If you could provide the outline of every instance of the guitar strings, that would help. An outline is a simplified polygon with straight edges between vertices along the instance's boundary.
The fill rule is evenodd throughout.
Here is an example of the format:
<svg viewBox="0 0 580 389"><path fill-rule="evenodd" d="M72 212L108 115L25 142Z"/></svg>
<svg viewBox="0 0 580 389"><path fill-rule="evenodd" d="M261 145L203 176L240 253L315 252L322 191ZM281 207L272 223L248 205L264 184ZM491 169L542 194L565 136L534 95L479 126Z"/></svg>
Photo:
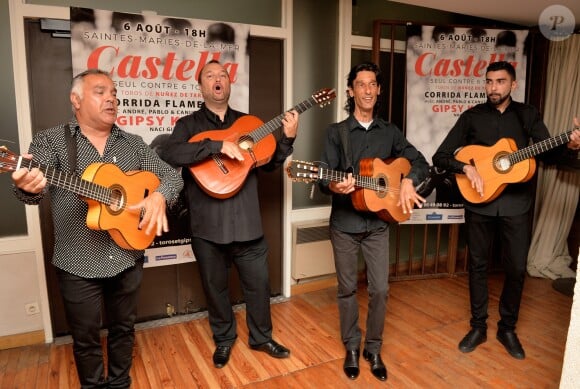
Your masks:
<svg viewBox="0 0 580 389"><path fill-rule="evenodd" d="M302 161L295 160L290 163L286 169L290 178L300 181L327 180L336 182L340 182L347 177L348 173L340 171L331 170L320 166L316 166ZM355 187L372 190L376 192L391 194L396 194L400 193L400 188L382 184L381 181L385 180L384 178L378 177L355 175ZM291 167L294 165L299 169L303 169L304 172L292 172L293 168Z"/></svg>
<svg viewBox="0 0 580 389"><path fill-rule="evenodd" d="M358 175L355 175L355 187L359 187L372 190L376 192L387 193L392 194L396 194L400 192L400 188L385 185L380 182L385 178L370 177ZM342 180L347 177L347 173L341 172L336 172L324 173L325 168L320 168L320 175L323 179L328 178L332 181L338 182Z"/></svg>
<svg viewBox="0 0 580 389"><path fill-rule="evenodd" d="M66 176L61 181L60 174L58 178L54 176L51 177L45 176L48 182L53 186L55 182L61 185L55 185L72 192L83 192L78 194L82 197L84 195L103 204L111 206L115 206L122 210L132 214L139 214L143 212L143 208L132 208L137 204L131 204L127 203L119 205L113 203L112 195L107 196L107 192L111 192L110 188L99 185L83 179L75 175L68 175L65 173L61 173ZM13 162L0 162L0 172L14 171L18 168L18 164ZM34 161L27 159L22 159L32 163L33 167L37 167L42 171L44 170L43 174L49 173L48 170L54 168L48 167L39 167ZM81 185L72 181L66 179L67 175L70 178L81 182ZM97 188L92 190L87 187L90 186ZM21 168L27 168L22 166L21 166Z"/></svg>

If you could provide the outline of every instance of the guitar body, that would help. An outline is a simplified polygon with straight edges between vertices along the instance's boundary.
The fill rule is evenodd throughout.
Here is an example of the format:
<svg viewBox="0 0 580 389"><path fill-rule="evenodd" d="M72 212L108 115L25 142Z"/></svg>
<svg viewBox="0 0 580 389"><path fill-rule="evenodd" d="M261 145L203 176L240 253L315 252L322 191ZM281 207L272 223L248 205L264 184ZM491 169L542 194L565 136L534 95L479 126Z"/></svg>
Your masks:
<svg viewBox="0 0 580 389"><path fill-rule="evenodd" d="M229 141L237 144L240 148L244 157L243 161L234 160L220 153L215 154L203 161L189 166L190 172L200 187L210 196L221 199L225 199L234 196L241 188L251 169L269 163L276 149L276 139L272 133L283 125L284 113L263 124L259 118L251 115L246 115L237 119L229 129L219 130L209 130L190 137L189 142L197 142L207 139L218 141ZM299 114L316 105L322 107L337 97L334 89L321 89L309 98L296 105L293 109Z"/></svg>
<svg viewBox="0 0 580 389"><path fill-rule="evenodd" d="M216 155L203 161L190 166L190 171L201 188L212 197L223 199L231 197L237 193L241 188L251 169L268 163L271 159L276 148L276 140L272 133L255 142L248 134L264 123L257 117L250 115L246 115L237 119L229 129L206 131L195 135L189 139L189 142L198 142L207 138L217 141L230 141L238 144L242 150L244 161L238 161L221 154Z"/></svg>
<svg viewBox="0 0 580 389"><path fill-rule="evenodd" d="M483 188L485 193L481 197L473 187L472 189L471 183L465 174L456 174L456 178L457 184L462 195L466 200L472 203L482 203L489 202L497 198L509 183L514 183L525 182L532 178L535 172L536 163L533 157L526 159L514 164L508 164L506 157L517 150L517 146L513 139L507 138L502 138L492 146L470 145L463 147L456 153L455 158L460 161L476 167L484 182Z"/></svg>
<svg viewBox="0 0 580 389"><path fill-rule="evenodd" d="M386 187L386 191L378 191L358 187L351 195L352 201L355 208L360 211L368 211L375 212L383 220L389 222L401 222L410 218L410 214L404 214L401 207L396 205L399 201L399 192L401 181L410 171L411 166L408 160L404 158L389 159L384 161L378 158L368 158L360 161L360 175L379 179L382 185Z"/></svg>
<svg viewBox="0 0 580 389"><path fill-rule="evenodd" d="M39 164L31 159L16 155L5 147L0 145L0 172L13 171L22 168L30 169L37 168L44 174L48 184L57 186L79 195L88 205L86 223L89 229L107 231L118 246L131 250L142 250L148 247L155 237L155 231L149 234L139 228L139 224L142 219L142 210L128 209L140 202L151 193L156 190L160 183L159 179L154 173L147 171L133 171L125 173L115 165L107 163L94 163L88 166L81 177L56 170L51 166Z"/></svg>
<svg viewBox="0 0 580 389"><path fill-rule="evenodd" d="M138 227L141 217L141 211L126 209L126 206L136 205L151 193L156 190L160 182L158 178L154 173L147 171L135 171L124 173L114 164L93 163L83 172L82 179L109 189L112 191L111 205L84 197L83 198L89 205L87 216L87 225L90 229L107 231L118 245L123 248L133 250L142 250L148 247L155 237L155 230L148 234Z"/></svg>

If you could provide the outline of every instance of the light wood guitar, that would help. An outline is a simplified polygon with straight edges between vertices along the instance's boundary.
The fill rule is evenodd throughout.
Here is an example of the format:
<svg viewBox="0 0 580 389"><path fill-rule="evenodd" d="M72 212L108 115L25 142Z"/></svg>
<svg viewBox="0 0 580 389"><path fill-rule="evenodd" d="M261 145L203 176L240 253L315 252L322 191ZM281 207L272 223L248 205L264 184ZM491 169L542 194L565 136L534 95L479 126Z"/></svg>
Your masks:
<svg viewBox="0 0 580 389"><path fill-rule="evenodd" d="M142 218L142 211L129 209L130 205L135 205L158 188L160 181L154 173L146 171L132 171L124 173L116 165L105 163L94 163L88 166L81 177L65 173L10 152L5 146L0 146L0 172L16 171L21 168L31 169L38 168L45 176L49 184L68 190L78 195L89 204L86 222L89 228L95 230L106 230L119 247L131 250L142 250L149 247L155 236L155 230L148 234L138 226Z"/></svg>
<svg viewBox="0 0 580 389"><path fill-rule="evenodd" d="M218 141L230 141L238 144L242 151L243 161L236 160L219 153L201 162L189 166L189 168L195 180L206 193L213 197L223 199L234 196L241 188L251 169L267 164L271 159L276 148L276 141L273 132L282 126L283 113L264 124L258 117L248 115L238 118L230 128L223 130L212 130L199 133L190 138L188 142L197 142L207 139ZM336 96L334 89L321 89L309 98L294 107L299 114L316 105L322 107L331 102Z"/></svg>
<svg viewBox="0 0 580 389"><path fill-rule="evenodd" d="M360 170L360 175L354 175L356 190L350 195L354 208L360 211L368 211L376 213L383 220L389 222L401 222L410 219L410 214L403 213L402 208L397 205L399 201L399 193L401 181L410 171L411 166L407 159L401 158L382 160L378 158L367 158L361 160L359 164ZM347 172L330 170L312 162L294 160L288 163L286 169L288 175L293 181L310 182L325 180L333 182L340 182L348 176Z"/></svg>
<svg viewBox="0 0 580 389"><path fill-rule="evenodd" d="M456 153L455 158L459 161L474 166L483 179L483 186L484 192L482 197L473 187L465 174L455 174L460 193L468 201L472 203L484 203L489 202L497 198L509 183L515 183L526 182L532 178L536 168L535 155L545 152L569 142L572 130L566 132L539 142L518 150L515 141L510 138L502 138L492 146L470 145L463 147Z"/></svg>

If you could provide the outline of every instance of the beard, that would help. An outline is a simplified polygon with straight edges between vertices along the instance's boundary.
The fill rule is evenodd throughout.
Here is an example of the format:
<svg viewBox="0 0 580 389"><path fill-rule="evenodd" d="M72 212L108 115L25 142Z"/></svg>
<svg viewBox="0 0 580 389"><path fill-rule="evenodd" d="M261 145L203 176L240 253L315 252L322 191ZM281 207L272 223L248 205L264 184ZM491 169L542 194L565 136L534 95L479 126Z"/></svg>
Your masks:
<svg viewBox="0 0 580 389"><path fill-rule="evenodd" d="M488 100L492 105L497 106L501 105L502 104L511 97L510 96L509 92L507 95L503 96L502 96L498 94L488 95Z"/></svg>

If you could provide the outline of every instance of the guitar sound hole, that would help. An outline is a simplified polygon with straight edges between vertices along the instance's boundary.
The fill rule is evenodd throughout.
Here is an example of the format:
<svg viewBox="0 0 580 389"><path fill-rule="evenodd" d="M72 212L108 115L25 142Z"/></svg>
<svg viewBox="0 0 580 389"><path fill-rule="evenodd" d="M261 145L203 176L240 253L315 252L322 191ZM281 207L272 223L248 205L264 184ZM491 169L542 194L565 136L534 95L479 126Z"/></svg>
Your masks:
<svg viewBox="0 0 580 389"><path fill-rule="evenodd" d="M110 211L114 214L118 214L121 213L125 205L125 198L123 192L118 188L112 188L109 206Z"/></svg>
<svg viewBox="0 0 580 389"><path fill-rule="evenodd" d="M377 183L377 192L378 196L382 198L383 197L386 195L387 191L387 186L388 184L386 178L383 176L382 176L378 178Z"/></svg>
<svg viewBox="0 0 580 389"><path fill-rule="evenodd" d="M250 150L252 149L254 145L254 141L253 140L250 136L246 135L243 136L238 139L238 145L241 149L246 150Z"/></svg>
<svg viewBox="0 0 580 389"><path fill-rule="evenodd" d="M501 172L499 173L506 172L511 169L511 165L509 159L506 155L500 155L495 159L495 163L494 163L496 171Z"/></svg>

